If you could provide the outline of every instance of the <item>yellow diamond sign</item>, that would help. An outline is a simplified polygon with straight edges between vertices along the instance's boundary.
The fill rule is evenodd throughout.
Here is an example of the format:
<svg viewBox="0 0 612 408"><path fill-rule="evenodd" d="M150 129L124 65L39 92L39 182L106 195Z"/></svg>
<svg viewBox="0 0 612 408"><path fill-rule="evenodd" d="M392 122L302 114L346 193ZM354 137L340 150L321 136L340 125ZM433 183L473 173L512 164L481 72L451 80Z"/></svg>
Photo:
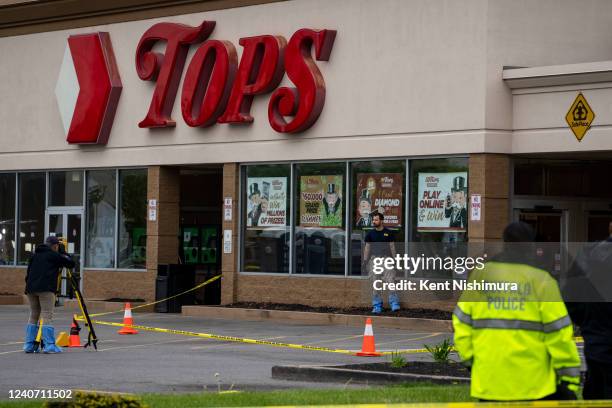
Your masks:
<svg viewBox="0 0 612 408"><path fill-rule="evenodd" d="M595 114L589 105L582 93L579 93L570 108L565 117L567 123L578 141L581 141L586 133L589 129L595 117Z"/></svg>

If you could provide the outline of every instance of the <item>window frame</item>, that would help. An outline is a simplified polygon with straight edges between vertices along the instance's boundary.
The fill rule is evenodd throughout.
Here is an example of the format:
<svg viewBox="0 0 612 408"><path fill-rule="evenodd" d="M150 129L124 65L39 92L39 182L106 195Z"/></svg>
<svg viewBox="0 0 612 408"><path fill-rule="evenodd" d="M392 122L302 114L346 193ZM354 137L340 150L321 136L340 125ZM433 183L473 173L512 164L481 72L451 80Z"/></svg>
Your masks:
<svg viewBox="0 0 612 408"><path fill-rule="evenodd" d="M145 195L145 210L147 209L148 201L148 180L149 176L148 171L148 167L123 167L119 168L114 168L116 172L116 201L115 224L115 268L88 268L91 270L116 271L130 271L147 272L146 264L147 262L145 249L145 268L131 268L119 267L119 244L120 236L119 231L120 209L120 203L121 197L120 186L121 188L120 179L121 171L130 170L143 170L147 178L147 183ZM145 240L148 236L148 215L145 211Z"/></svg>
<svg viewBox="0 0 612 408"><path fill-rule="evenodd" d="M118 205L119 197L119 170L143 170L146 172L148 181L148 167L138 166L127 166L125 167L78 168L64 168L41 170L30 170L0 171L0 174L13 174L15 178L15 197L14 204L15 212L14 223L15 245L13 251L13 259L12 264L0 265L0 269L13 268L26 269L27 265L19 264L17 259L21 238L18 230L19 226L20 212L19 203L19 193L20 175L24 174L39 173L43 173L45 179L44 196L45 210L44 220L46 228L47 210L68 209L82 210L84 227L82 228L83 232L84 248L87 248L87 237L88 229L86 218L88 214L87 207L87 177L89 171L110 170L115 172L115 204ZM51 172L60 172L63 171L81 171L84 178L82 191L83 199L83 206L49 206L49 178ZM114 252L115 268L106 268L86 267L86 250L84 254L82 271L105 271L128 272L147 272L146 268L118 268L118 244L119 236L118 232L119 212L116 207L115 216Z"/></svg>
<svg viewBox="0 0 612 408"><path fill-rule="evenodd" d="M17 261L18 241L19 235L17 231L18 219L19 219L18 208L18 173L9 171L0 171L0 175L11 174L13 175L15 188L14 195L14 218L13 235L15 240L15 244L13 250L13 256L12 263L8 264L0 265L0 269L5 268L13 268L24 265L17 265Z"/></svg>
<svg viewBox="0 0 612 408"><path fill-rule="evenodd" d="M412 215L412 201L413 197L411 189L412 162L420 160L443 159L453 159L462 158L468 160L468 178L469 176L469 154L455 154L452 155L400 156L363 158L353 159L349 158L337 159L312 160L245 162L239 164L239 182L240 190L238 196L238 212L239 216L237 221L238 235L238 249L235 260L238 267L238 274L248 276L292 276L337 279L341 278L358 279L367 279L367 277L354 275L350 275L350 257L348 252L350 248L350 241L353 231L353 226L351 222L354 202L351 192L353 181L354 183L351 167L352 163L376 161L405 161L404 194L405 206L404 213L405 221L403 238L405 245L408 245L413 226ZM294 244L296 224L295 218L297 214L295 202L297 190L297 183L295 183L296 165L301 164L316 164L318 163L344 163L346 176L344 189L346 208L345 215L345 266L343 275L299 274L295 272L295 251ZM289 243L290 247L289 259L290 265L288 273L282 272L261 272L243 271L244 237L245 220L243 215L245 205L243 192L246 184L246 170L247 166L268 165L276 165L279 164L290 165L291 182L289 199L292 203L290 211L291 223Z"/></svg>

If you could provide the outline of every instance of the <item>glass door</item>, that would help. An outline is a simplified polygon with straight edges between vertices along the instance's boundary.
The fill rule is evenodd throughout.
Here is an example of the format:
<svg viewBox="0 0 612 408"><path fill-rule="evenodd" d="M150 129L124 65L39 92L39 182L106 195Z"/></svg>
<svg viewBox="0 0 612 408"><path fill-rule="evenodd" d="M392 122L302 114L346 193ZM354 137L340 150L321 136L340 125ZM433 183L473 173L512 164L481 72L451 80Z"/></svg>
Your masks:
<svg viewBox="0 0 612 408"><path fill-rule="evenodd" d="M47 210L46 225L46 236L55 236L61 239L66 239L66 244L65 251L69 254L76 263L75 273L78 277L82 268L82 235L83 231L82 216L82 210L78 211L71 209L60 210L56 209L52 210ZM65 297L68 293L66 280L62 279L60 294ZM80 283L80 288L82 291L82 279L79 279Z"/></svg>
<svg viewBox="0 0 612 408"><path fill-rule="evenodd" d="M610 224L612 224L612 211L588 211L587 216L587 242L594 242L606 240L610 235Z"/></svg>
<svg viewBox="0 0 612 408"><path fill-rule="evenodd" d="M536 234L535 241L537 242L536 249L536 256L540 265L557 277L560 274L567 262L567 210L535 208L515 208L515 220L524 222L532 226Z"/></svg>

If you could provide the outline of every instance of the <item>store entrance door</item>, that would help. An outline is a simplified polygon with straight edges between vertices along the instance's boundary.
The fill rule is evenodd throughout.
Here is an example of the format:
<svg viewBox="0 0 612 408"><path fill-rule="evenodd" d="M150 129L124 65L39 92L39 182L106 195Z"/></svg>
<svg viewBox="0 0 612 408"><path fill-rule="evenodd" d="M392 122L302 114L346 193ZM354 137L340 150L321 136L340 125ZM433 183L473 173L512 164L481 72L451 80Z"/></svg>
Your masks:
<svg viewBox="0 0 612 408"><path fill-rule="evenodd" d="M608 238L610 233L609 230L609 226L612 221L612 210L591 210L587 212L587 242L593 242L602 241Z"/></svg>
<svg viewBox="0 0 612 408"><path fill-rule="evenodd" d="M536 254L539 264L554 275L560 274L562 270L568 263L567 249L569 230L568 222L570 209L554 203L543 205L536 203L531 203L525 202L517 206L515 204L514 215L514 220L524 222L532 226L536 234L535 240L538 244L536 250Z"/></svg>
<svg viewBox="0 0 612 408"><path fill-rule="evenodd" d="M67 209L63 210L47 210L46 223L45 229L46 233L45 236L54 236L65 239L67 243L65 250L70 255L77 265L75 271L79 276L82 269L82 227L82 210ZM60 291L60 296L67 296L69 292L65 279L62 279ZM82 279L79 279L80 283L80 290L83 290Z"/></svg>

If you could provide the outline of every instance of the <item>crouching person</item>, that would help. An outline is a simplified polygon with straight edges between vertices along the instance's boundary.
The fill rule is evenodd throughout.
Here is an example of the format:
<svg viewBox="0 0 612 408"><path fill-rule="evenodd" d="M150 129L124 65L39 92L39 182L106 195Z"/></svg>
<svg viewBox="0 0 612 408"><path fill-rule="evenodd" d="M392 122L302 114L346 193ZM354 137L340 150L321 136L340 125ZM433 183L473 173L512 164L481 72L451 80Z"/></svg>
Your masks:
<svg viewBox="0 0 612 408"><path fill-rule="evenodd" d="M39 330L38 324L42 316L42 340L44 353L58 353L62 351L60 347L56 346L54 329L52 325L53 315L53 310L55 303L55 294L60 271L62 267L73 268L76 264L66 253L60 253L60 243L57 237L49 236L44 243L38 246L28 265L26 277L26 293L30 306L30 315L26 331L25 343L23 348L26 353L38 352L38 347L35 341Z"/></svg>

